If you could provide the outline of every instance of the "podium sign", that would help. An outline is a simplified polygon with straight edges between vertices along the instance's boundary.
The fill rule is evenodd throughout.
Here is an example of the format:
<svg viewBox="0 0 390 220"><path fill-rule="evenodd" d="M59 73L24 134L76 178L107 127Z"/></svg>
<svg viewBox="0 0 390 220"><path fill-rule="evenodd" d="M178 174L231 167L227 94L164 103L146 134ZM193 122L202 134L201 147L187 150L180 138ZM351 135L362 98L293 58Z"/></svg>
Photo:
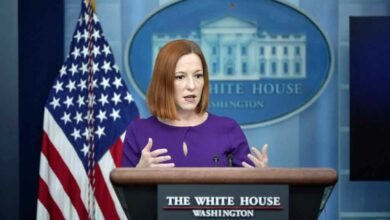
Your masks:
<svg viewBox="0 0 390 220"><path fill-rule="evenodd" d="M179 185L169 184L160 184L157 189L158 193L158 220L180 220L184 219L189 220L202 218L207 219L211 218L232 219L236 220L241 219L256 219L279 220L287 220L289 213L289 190L288 185L258 185L254 184L244 185L231 184L233 185L212 184L206 185L202 184L183 184Z"/></svg>
<svg viewBox="0 0 390 220"><path fill-rule="evenodd" d="M331 169L321 168L301 168L297 169L283 168L254 169L234 168L117 168L111 172L111 180L125 213L130 220L157 220L160 213L160 219L194 219L194 209L200 215L206 215L196 219L240 219L231 215L252 215L250 210L254 210L253 217L245 217L245 219L283 219L298 220L313 220L318 219L319 214L324 207L337 181L337 172ZM266 197L270 198L264 211L257 201L258 197ZM221 215L229 215L232 217L206 217L214 213ZM200 201L203 200L203 207L199 207ZM243 212L230 210L249 210ZM272 218L275 214L282 217ZM213 197L211 198L199 198L201 197ZM280 200L272 197L280 197ZM217 206L216 199L219 202ZM227 212L218 212L223 210Z"/></svg>

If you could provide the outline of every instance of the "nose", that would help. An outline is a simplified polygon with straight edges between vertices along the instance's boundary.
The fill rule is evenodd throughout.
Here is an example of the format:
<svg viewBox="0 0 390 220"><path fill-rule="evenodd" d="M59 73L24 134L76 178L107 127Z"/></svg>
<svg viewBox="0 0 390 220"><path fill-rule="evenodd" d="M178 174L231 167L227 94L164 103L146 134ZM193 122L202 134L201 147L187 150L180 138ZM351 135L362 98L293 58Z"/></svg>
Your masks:
<svg viewBox="0 0 390 220"><path fill-rule="evenodd" d="M187 89L191 91L195 89L196 86L195 81L193 77L188 77L187 80L188 78L187 83Z"/></svg>

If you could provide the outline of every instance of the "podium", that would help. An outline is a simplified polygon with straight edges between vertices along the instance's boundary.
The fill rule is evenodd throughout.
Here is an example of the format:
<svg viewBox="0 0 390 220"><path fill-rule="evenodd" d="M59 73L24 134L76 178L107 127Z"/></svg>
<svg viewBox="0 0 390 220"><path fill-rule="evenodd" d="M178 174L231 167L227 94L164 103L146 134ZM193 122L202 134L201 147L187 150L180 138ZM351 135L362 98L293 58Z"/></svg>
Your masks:
<svg viewBox="0 0 390 220"><path fill-rule="evenodd" d="M211 185L215 184L232 185L288 185L288 197L289 211L288 215L290 220L312 220L317 219L331 193L333 188L337 181L337 174L335 170L323 168L299 168L295 169L285 168L250 169L242 168L116 168L111 173L110 178L123 208L129 219L134 220L143 219L141 220L157 219L157 189L159 184L190 184Z"/></svg>

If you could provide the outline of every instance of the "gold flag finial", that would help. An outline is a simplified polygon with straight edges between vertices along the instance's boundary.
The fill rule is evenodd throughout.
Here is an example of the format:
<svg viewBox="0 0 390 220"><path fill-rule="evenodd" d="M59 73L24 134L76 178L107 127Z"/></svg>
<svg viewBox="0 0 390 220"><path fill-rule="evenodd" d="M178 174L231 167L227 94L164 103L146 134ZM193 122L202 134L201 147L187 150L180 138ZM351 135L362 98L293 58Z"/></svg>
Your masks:
<svg viewBox="0 0 390 220"><path fill-rule="evenodd" d="M96 5L95 0L85 0L85 2L87 5L88 7L89 3L91 3L92 11L94 14L96 11Z"/></svg>
<svg viewBox="0 0 390 220"><path fill-rule="evenodd" d="M95 14L96 10L96 5L95 0L91 0L92 2L91 1L92 5L92 9Z"/></svg>

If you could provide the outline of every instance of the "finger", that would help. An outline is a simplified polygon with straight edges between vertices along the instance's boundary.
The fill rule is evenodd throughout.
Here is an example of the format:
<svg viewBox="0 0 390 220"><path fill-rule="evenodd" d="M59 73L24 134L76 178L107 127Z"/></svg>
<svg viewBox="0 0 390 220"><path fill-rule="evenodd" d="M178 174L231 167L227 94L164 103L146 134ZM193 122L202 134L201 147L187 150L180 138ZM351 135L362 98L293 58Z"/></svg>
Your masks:
<svg viewBox="0 0 390 220"><path fill-rule="evenodd" d="M146 146L144 148L145 151L150 152L151 148L152 148L153 142L152 138L148 138L148 142Z"/></svg>
<svg viewBox="0 0 390 220"><path fill-rule="evenodd" d="M159 164L152 164L151 167L161 167L159 168L163 167L164 168L175 167L175 164L173 163L163 163Z"/></svg>
<svg viewBox="0 0 390 220"><path fill-rule="evenodd" d="M258 160L262 160L263 158L262 152L261 154L260 152L256 147L252 147L251 150L251 152L255 155Z"/></svg>
<svg viewBox="0 0 390 220"><path fill-rule="evenodd" d="M262 149L262 156L265 158L267 158L267 154L268 144L265 144Z"/></svg>
<svg viewBox="0 0 390 220"><path fill-rule="evenodd" d="M256 167L259 167L261 165L260 160L259 160L254 156L252 154L248 154L248 158L254 163Z"/></svg>
<svg viewBox="0 0 390 220"><path fill-rule="evenodd" d="M246 168L254 168L254 167L250 165L246 162L244 162L246 161L242 162L242 166Z"/></svg>
<svg viewBox="0 0 390 220"><path fill-rule="evenodd" d="M168 150L164 148L162 149L158 149L151 152L151 156L154 157L158 157L159 155L167 153L168 151Z"/></svg>
<svg viewBox="0 0 390 220"><path fill-rule="evenodd" d="M269 162L268 157L268 152L267 154L268 148L268 144L265 144L262 149L262 153L263 159L261 162L262 162L262 167L266 168L267 166L268 168L268 160Z"/></svg>
<svg viewBox="0 0 390 220"><path fill-rule="evenodd" d="M154 162L152 163L156 164L161 163L166 161L171 160L171 156L167 155L166 156L162 156L154 158Z"/></svg>

